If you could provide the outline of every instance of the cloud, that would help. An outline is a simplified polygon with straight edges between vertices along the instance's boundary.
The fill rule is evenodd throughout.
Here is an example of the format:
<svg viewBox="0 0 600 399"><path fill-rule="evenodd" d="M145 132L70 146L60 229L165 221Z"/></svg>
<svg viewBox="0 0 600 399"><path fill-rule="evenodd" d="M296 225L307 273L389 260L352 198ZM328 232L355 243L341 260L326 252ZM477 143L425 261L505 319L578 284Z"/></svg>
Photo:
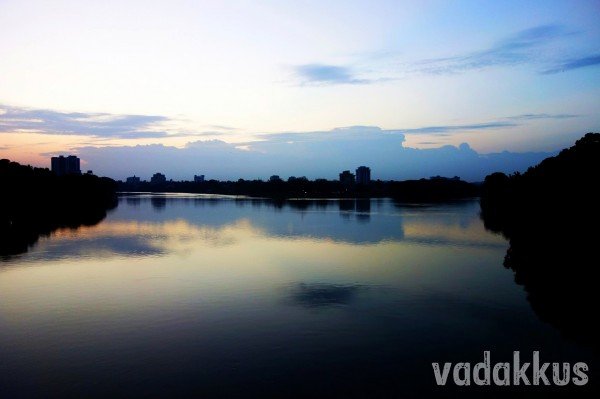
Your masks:
<svg viewBox="0 0 600 399"><path fill-rule="evenodd" d="M191 133L172 133L167 136L170 137L207 137L224 136L229 134L227 132L217 131L203 131L205 132Z"/></svg>
<svg viewBox="0 0 600 399"><path fill-rule="evenodd" d="M519 125L512 122L487 122L489 123L484 123L460 125L450 125L432 126L420 127L422 128L406 129L402 130L403 133L410 134L422 134L443 133L455 131L461 131L484 130L503 128L511 128Z"/></svg>
<svg viewBox="0 0 600 399"><path fill-rule="evenodd" d="M420 72L436 74L461 73L469 70L473 70L496 66L509 66L544 61L539 56L545 54L546 47L559 40L576 33L560 25L552 25L539 26L520 31L494 44L488 48L477 51L443 58L434 58L416 63L416 70Z"/></svg>
<svg viewBox="0 0 600 399"><path fill-rule="evenodd" d="M206 137L223 135L234 128L222 126L213 126L217 131L194 132L184 131L173 131L172 124L177 121L165 116L149 115L127 115L104 113L63 112L51 110L37 109L4 106L0 106L0 133L34 133L50 135L72 135L89 136L98 139L127 139L189 137Z"/></svg>
<svg viewBox="0 0 600 399"><path fill-rule="evenodd" d="M458 132L511 129L530 120L575 118L579 115L567 114L530 113L506 117L486 122L468 124L427 126L407 129L384 130L374 126L353 126L324 131L257 134L254 141L230 143L220 140L199 140L190 142L183 148L161 145L107 146L103 141L115 138L142 138L187 137L208 138L228 133L224 130L194 133L173 131L171 119L162 116L118 115L103 113L65 113L56 111L3 107L0 116L0 131L7 132L31 131L52 135L86 135L94 139L91 143L71 149L98 173L119 179L135 174L148 177L159 170L174 179L188 179L195 174L205 174L208 178L227 179L243 178L248 179L265 178L271 175L335 178L340 171L363 165L372 166L374 177L385 180L419 178L437 175L460 176L469 180L480 180L493 171L512 172L525 169L547 157L549 153L497 154L478 154L466 144L459 146L444 145L436 148L415 149L404 146L405 135L433 134L438 138L450 136ZM167 130L161 131L155 129L161 123ZM428 138L429 145L435 145L435 140Z"/></svg>
<svg viewBox="0 0 600 399"><path fill-rule="evenodd" d="M57 111L3 106L4 113L0 115L0 133L29 132L53 135L83 135L108 138L158 138L167 136L167 132L155 130L156 126L161 123L170 120L166 117L149 115L121 115L102 113L61 112Z"/></svg>
<svg viewBox="0 0 600 399"><path fill-rule="evenodd" d="M347 127L336 128L329 131L301 132L289 132L261 134L255 136L263 141L243 143L252 147L263 146L268 146L274 144L297 144L311 142L313 143L318 142L328 143L338 141L361 141L367 139L374 138L383 133L389 136L392 140L397 141L399 137L401 143L404 140L400 130L383 130L375 126L351 126ZM393 138L388 135L401 134Z"/></svg>
<svg viewBox="0 0 600 399"><path fill-rule="evenodd" d="M547 24L533 27L519 31L500 40L483 49L441 57L436 57L414 62L403 62L400 67L396 64L390 76L389 66L383 66L398 56L393 54L387 54L383 57L379 56L375 57L367 56L370 63L368 70L358 70L343 66L314 63L296 66L295 73L302 85L368 84L399 79L413 73L438 74L453 74L464 73L468 71L500 66L514 66L528 64L541 66L546 68L541 74L551 74L600 64L600 55L596 54L583 57L564 60L565 49L559 47L565 44L564 40L581 33L558 24ZM388 71L388 77L377 77L384 69ZM370 73L368 78L364 77L366 72ZM573 51L571 44L568 51Z"/></svg>
<svg viewBox="0 0 600 399"><path fill-rule="evenodd" d="M540 113L536 114L524 114L512 116L503 119L518 120L528 120L549 119L568 119L580 117L582 115L572 114L555 114Z"/></svg>
<svg viewBox="0 0 600 399"><path fill-rule="evenodd" d="M600 54L596 54L594 55L578 58L563 62L563 63L546 70L541 73L545 74L553 74L586 67L595 66L600 64Z"/></svg>
<svg viewBox="0 0 600 399"><path fill-rule="evenodd" d="M134 174L146 179L156 172L165 173L168 178L189 180L195 174L204 174L207 179L265 179L274 174L284 177L295 176L335 179L340 171L366 165L371 167L373 179L414 179L437 175L458 176L471 181L481 181L487 174L497 171L507 172L522 171L553 154L547 153L517 153L479 154L467 144L456 146L447 145L435 148L420 149L404 147L405 134L395 130L385 130L375 127L358 126L319 132L266 134L260 136L261 140L247 143L228 143L218 140L194 141L183 148L161 145L116 146L100 147L89 146L77 148L77 153L97 173L121 179Z"/></svg>
<svg viewBox="0 0 600 399"><path fill-rule="evenodd" d="M512 128L520 126L519 121L551 119L559 120L564 119L576 118L582 116L575 114L555 114L541 113L533 114L531 113L499 118L504 120L493 121L482 123L455 125L450 125L428 126L418 128L406 129L400 129L399 132L406 134L435 134L439 136L445 135L446 133L462 131L477 131L490 130L502 128Z"/></svg>
<svg viewBox="0 0 600 399"><path fill-rule="evenodd" d="M205 127L209 129L223 131L233 131L238 130L237 128L228 126L220 125L206 125Z"/></svg>
<svg viewBox="0 0 600 399"><path fill-rule="evenodd" d="M357 78L354 74L348 67L322 64L307 64L294 67L295 72L302 84L317 85L357 84L364 84L371 83L371 80Z"/></svg>

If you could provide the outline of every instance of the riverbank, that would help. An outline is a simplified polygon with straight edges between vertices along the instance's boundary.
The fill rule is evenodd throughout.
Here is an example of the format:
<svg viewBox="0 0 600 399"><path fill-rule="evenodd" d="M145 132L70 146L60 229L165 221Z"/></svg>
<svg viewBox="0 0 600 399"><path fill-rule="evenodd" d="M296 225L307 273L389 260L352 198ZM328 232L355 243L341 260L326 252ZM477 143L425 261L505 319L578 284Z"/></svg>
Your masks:
<svg viewBox="0 0 600 399"><path fill-rule="evenodd" d="M480 185L463 181L459 179L436 178L401 181L373 181L367 184L345 184L341 182L322 179L310 180L303 178L294 178L287 181L279 180L273 181L251 180L223 181L211 180L203 182L177 181L169 181L162 183L141 182L136 184L130 184L119 182L118 187L119 192L162 192L229 195L276 199L329 198L388 198L409 202L434 202L477 197L480 193Z"/></svg>
<svg viewBox="0 0 600 399"><path fill-rule="evenodd" d="M47 169L21 165L4 159L0 163L0 185L4 193L0 198L0 256L14 255L24 252L42 235L47 235L60 227L75 228L79 226L96 224L106 216L106 212L116 206L116 184L112 179L99 177L94 175L79 175L57 176Z"/></svg>
<svg viewBox="0 0 600 399"><path fill-rule="evenodd" d="M487 177L482 188L481 204L483 221L488 229L501 233L509 239L510 245L505 257L504 266L514 271L516 282L524 286L532 307L541 319L557 327L565 335L599 349L598 338L600 329L592 316L596 311L599 300L595 275L598 263L596 230L600 219L597 183L600 179L600 134L589 133L571 147L531 168L526 173L507 176L498 172Z"/></svg>

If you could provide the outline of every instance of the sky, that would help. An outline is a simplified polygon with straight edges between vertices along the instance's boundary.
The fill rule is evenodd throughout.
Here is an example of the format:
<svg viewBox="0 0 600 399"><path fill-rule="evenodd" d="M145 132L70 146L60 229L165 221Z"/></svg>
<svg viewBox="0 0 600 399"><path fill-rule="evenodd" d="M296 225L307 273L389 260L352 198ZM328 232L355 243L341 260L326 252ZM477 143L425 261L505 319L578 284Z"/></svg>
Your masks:
<svg viewBox="0 0 600 399"><path fill-rule="evenodd" d="M510 172L524 169L570 145L588 131L600 131L600 1L335 1L178 1L66 1L0 0L0 157L47 168L51 155L78 154L84 168L119 180L134 174L146 178L159 171L174 179L191 179L195 173L218 179L267 178L272 174L333 178L343 169L353 169L362 164L371 166L373 178L396 179L449 175L477 181L495 170Z"/></svg>

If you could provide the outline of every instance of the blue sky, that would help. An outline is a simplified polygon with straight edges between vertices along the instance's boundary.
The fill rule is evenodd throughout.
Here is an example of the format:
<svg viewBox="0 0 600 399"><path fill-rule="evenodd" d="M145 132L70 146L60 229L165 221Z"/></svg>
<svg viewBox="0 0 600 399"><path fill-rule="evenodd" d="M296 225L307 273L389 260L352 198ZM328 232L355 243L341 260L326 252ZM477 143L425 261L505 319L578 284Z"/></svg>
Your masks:
<svg viewBox="0 0 600 399"><path fill-rule="evenodd" d="M272 173L334 177L340 167L351 169L362 163L377 165L373 175L385 178L408 178L454 170L477 180L496 167L510 172L572 143L588 131L600 131L600 1L442 1L126 1L4 1L0 2L0 156L47 167L50 154L78 153L87 168L119 178L135 173L142 176L160 166L175 178L187 178L204 170L218 178L265 177ZM467 168L459 156L462 142L479 157ZM199 160L206 151L228 167L216 168ZM114 162L115 153L133 160L129 164ZM303 162L300 156L307 147L311 148L310 162ZM506 155L491 163L487 154ZM248 159L261 168L245 168ZM362 142L359 147L347 143Z"/></svg>

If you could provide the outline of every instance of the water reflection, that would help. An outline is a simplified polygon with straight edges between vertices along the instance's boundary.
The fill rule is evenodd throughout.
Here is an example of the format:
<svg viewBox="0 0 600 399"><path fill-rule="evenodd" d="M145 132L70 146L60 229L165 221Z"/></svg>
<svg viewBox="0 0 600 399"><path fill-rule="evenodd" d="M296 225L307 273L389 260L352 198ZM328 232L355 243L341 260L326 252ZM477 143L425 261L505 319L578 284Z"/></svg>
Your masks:
<svg viewBox="0 0 600 399"><path fill-rule="evenodd" d="M151 195L122 198L118 207L97 225L57 230L19 257L2 261L0 268L0 377L0 397L41 396L48 392L62 397L165 396L241 397L330 396L386 397L402 395L425 398L435 392L431 361L480 361L482 350L492 350L499 359L511 357L513 350L543 349L545 357L562 361L591 361L589 353L559 336L533 314L521 288L513 283L511 271L498 267L508 247L503 237L484 231L477 201L424 207L400 206L386 200L359 200L277 201L206 196L166 195L157 200Z"/></svg>
<svg viewBox="0 0 600 399"><path fill-rule="evenodd" d="M359 291L367 288L360 285L345 285L317 283L300 283L291 288L290 298L291 303L310 308L320 308L348 304L355 299Z"/></svg>
<svg viewBox="0 0 600 399"><path fill-rule="evenodd" d="M503 241L484 233L474 211L475 203L462 203L454 206L464 212L449 212L442 207L398 208L397 204L378 202L376 210L371 211L371 200L320 200L276 201L257 199L190 198L179 195L173 197L165 196L152 197L144 196L122 198L119 206L104 223L96 226L81 226L75 229L60 229L54 232L51 238L38 243L39 249L23 260L28 261L48 260L83 256L107 257L114 256L146 256L193 250L197 246L218 246L231 245L247 237L255 236L322 240L352 244L375 244L388 241L404 241L427 245L503 247Z"/></svg>
<svg viewBox="0 0 600 399"><path fill-rule="evenodd" d="M529 220L512 222L517 225L510 234L509 246L504 259L504 266L514 271L514 278L516 283L523 286L527 294L527 299L538 316L543 320L558 328L564 336L591 347L598 351L600 347L599 337L600 327L593 315L600 303L597 292L596 271L597 263L596 238L581 227L581 221L576 217L567 216L547 218L548 211L543 213L544 217L534 221ZM484 212L481 217L492 231L499 231L499 220L492 214ZM595 215L584 215L591 221Z"/></svg>
<svg viewBox="0 0 600 399"><path fill-rule="evenodd" d="M114 208L118 204L114 203L107 207L94 205L89 208L82 208L74 209L65 216L64 211L59 215L47 215L39 219L34 216L25 219L16 224L11 223L0 228L0 261L8 261L21 254L26 252L37 244L41 237L49 237L57 231L75 231L80 227L84 227L93 226L101 222L107 216L107 210Z"/></svg>
<svg viewBox="0 0 600 399"><path fill-rule="evenodd" d="M155 210L159 211L163 210L166 206L167 202L167 198L159 196L155 196L157 197L152 197L150 201L151 201L152 206Z"/></svg>

